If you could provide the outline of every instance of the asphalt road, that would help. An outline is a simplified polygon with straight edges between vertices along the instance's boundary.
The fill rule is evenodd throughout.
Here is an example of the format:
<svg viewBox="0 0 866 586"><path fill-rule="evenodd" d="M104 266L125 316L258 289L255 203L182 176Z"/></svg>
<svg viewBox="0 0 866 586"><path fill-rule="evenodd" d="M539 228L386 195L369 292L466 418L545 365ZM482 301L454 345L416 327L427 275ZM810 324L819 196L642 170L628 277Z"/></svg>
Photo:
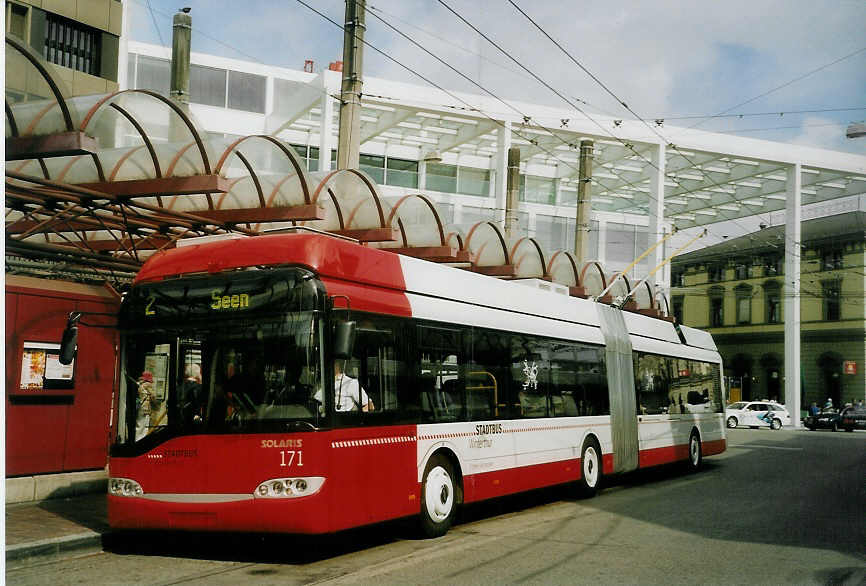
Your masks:
<svg viewBox="0 0 866 586"><path fill-rule="evenodd" d="M264 536L164 534L113 539L103 553L8 570L6 582L17 584L281 584L483 584L502 583L557 584L866 584L866 432L844 433L739 429L730 431L728 452L705 460L704 470L692 475L675 466L612 479L595 499L577 501L566 487L471 506L447 536L434 540L416 539L410 523L393 523L322 538Z"/></svg>

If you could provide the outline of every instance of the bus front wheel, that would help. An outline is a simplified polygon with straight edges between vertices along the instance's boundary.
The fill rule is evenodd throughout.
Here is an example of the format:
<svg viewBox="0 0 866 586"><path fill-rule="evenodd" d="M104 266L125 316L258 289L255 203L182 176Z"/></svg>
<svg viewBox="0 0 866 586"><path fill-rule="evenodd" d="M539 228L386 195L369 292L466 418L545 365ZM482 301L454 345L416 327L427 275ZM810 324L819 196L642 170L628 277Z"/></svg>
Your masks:
<svg viewBox="0 0 866 586"><path fill-rule="evenodd" d="M602 477L602 456L600 448L594 438L588 438L583 445L580 462L581 476L578 482L578 491L580 495L585 498L593 497L597 493Z"/></svg>
<svg viewBox="0 0 866 586"><path fill-rule="evenodd" d="M457 495L458 486L452 465L446 457L440 454L435 454L429 461L426 467L422 485L420 523L422 532L428 537L434 538L444 535L453 523L456 512L458 500Z"/></svg>

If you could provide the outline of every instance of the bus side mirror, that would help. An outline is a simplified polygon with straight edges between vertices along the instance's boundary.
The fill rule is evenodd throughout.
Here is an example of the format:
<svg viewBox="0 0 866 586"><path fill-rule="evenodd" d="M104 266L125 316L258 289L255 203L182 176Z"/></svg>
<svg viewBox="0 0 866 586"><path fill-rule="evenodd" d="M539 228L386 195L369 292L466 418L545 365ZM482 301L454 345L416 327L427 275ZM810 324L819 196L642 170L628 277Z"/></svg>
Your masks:
<svg viewBox="0 0 866 586"><path fill-rule="evenodd" d="M77 325L68 324L63 333L59 354L59 362L64 365L68 365L72 363L77 351L77 343L78 329Z"/></svg>
<svg viewBox="0 0 866 586"><path fill-rule="evenodd" d="M336 324L335 329L333 352L334 359L347 359L352 356L355 334L355 329L356 323L353 321L341 321Z"/></svg>

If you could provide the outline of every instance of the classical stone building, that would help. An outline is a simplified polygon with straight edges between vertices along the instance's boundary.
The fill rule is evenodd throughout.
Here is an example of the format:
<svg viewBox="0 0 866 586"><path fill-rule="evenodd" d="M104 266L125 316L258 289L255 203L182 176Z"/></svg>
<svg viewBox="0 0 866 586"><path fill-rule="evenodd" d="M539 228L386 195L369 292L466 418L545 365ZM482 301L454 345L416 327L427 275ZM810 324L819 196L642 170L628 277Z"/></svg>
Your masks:
<svg viewBox="0 0 866 586"><path fill-rule="evenodd" d="M784 398L784 264L785 226L775 226L674 258L672 270L672 312L682 324L710 330L724 358L730 399ZM802 225L801 290L801 338L802 404L804 409L814 401L822 404L829 396L836 405L864 398L866 386L866 294L866 211L858 211L805 221Z"/></svg>

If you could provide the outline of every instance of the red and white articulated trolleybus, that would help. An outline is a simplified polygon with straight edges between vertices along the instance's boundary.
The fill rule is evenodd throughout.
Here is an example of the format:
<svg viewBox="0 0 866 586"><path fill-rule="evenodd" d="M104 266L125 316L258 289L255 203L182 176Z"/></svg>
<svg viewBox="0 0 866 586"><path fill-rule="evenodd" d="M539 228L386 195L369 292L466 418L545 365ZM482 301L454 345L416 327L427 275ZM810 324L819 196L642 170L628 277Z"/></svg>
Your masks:
<svg viewBox="0 0 866 586"><path fill-rule="evenodd" d="M559 483L574 483L591 496L605 475L681 460L696 469L704 457L725 450L721 359L709 334L590 301L374 249L322 234L290 233L195 244L156 254L144 265L122 303L119 320L122 341L113 446L110 453L109 520L113 528L325 533L401 517L417 516L426 535L439 536L448 531L459 505Z"/></svg>

